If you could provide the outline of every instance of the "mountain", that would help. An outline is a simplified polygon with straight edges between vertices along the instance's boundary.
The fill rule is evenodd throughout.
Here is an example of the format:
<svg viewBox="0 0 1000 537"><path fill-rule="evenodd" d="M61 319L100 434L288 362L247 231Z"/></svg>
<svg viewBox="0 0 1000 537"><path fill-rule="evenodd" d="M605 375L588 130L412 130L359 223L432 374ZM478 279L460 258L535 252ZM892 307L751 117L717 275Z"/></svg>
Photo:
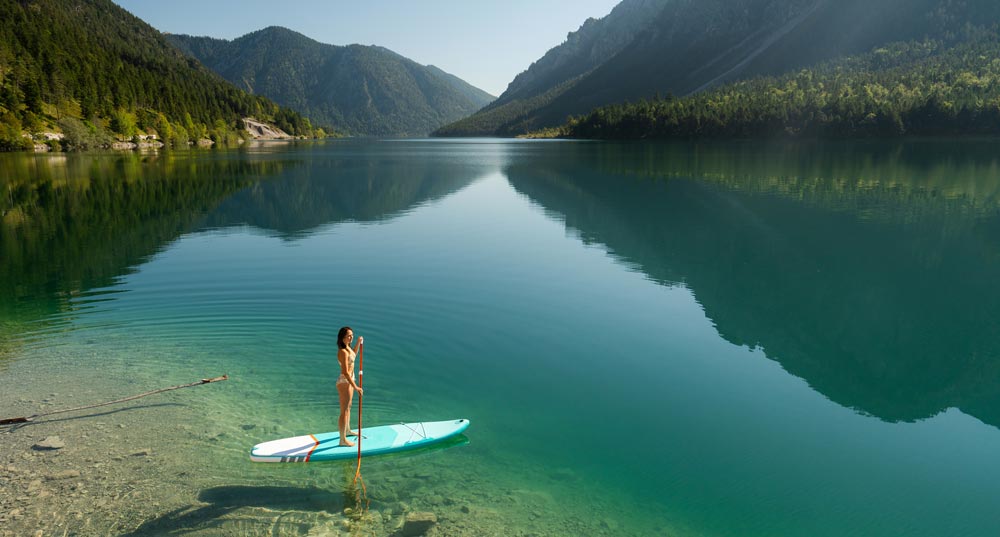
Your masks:
<svg viewBox="0 0 1000 537"><path fill-rule="evenodd" d="M300 115L265 98L244 93L177 50L158 31L108 0L40 0L16 2L0 1L0 148L18 148L22 142L21 131L36 132L64 124L68 128L86 120L91 131L100 132L107 128L122 137L155 130L165 139L184 140L212 135L222 136L237 130L240 118L250 116L275 123L290 134L311 134L312 126Z"/></svg>
<svg viewBox="0 0 1000 537"><path fill-rule="evenodd" d="M436 134L446 136L502 135L522 132L535 125L520 125L532 111L544 107L581 80L585 75L614 56L630 43L642 30L652 22L670 0L624 0L602 19L589 19L575 32L569 33L564 43L552 49L513 80L501 96L472 116L439 129Z"/></svg>
<svg viewBox="0 0 1000 537"><path fill-rule="evenodd" d="M651 98L660 95L685 95L701 92L729 82L767 75L780 75L820 63L867 52L892 43L930 39L950 41L970 25L990 25L1000 21L1000 4L983 0L669 0L650 21L633 28L636 36L616 53L573 82L547 86L553 97L526 104L519 113L498 127L482 119L488 110L465 120L465 124L482 125L493 134L508 135L561 124L568 116L583 114L599 106ZM467 134L471 131L446 125L438 134ZM506 92L496 102L505 102Z"/></svg>
<svg viewBox="0 0 1000 537"><path fill-rule="evenodd" d="M687 138L840 138L915 136L1000 136L1000 87L990 82L1000 77L1000 64L992 60L1000 56L1000 35L996 31L968 28L957 42L933 40L892 43L866 54L835 60L779 77L760 77L741 81L679 99L672 97L601 107L584 116L571 119L565 126L538 134L590 139Z"/></svg>
<svg viewBox="0 0 1000 537"><path fill-rule="evenodd" d="M358 45L338 46L319 43L303 35L281 27L269 27L231 41L183 35L168 35L171 42L231 82L251 93L268 96L278 102L307 114L316 124L333 124L354 134L379 136L394 135L414 136L425 135L442 125L473 113L491 101L494 97L435 67L420 65L383 47Z"/></svg>

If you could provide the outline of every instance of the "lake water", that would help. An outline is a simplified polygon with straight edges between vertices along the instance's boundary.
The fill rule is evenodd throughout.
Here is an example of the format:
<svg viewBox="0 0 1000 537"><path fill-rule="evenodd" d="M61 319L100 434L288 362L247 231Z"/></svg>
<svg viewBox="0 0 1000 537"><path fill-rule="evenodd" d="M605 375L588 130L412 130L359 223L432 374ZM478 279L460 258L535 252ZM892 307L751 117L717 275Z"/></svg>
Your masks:
<svg viewBox="0 0 1000 537"><path fill-rule="evenodd" d="M431 535L995 536L1000 528L1000 142L632 144L495 140L378 140L258 145L239 150L110 154L0 155L0 412L3 418L90 404L227 373L231 380L0 430L0 536L33 533L243 535L393 534L409 513L433 512L439 521ZM467 417L472 423L463 438L442 448L363 461L368 506L352 484L354 462L271 466L248 462L247 450L262 440L337 429L335 334L345 324L365 338L365 425ZM31 446L55 434L68 444L59 451L39 451Z"/></svg>

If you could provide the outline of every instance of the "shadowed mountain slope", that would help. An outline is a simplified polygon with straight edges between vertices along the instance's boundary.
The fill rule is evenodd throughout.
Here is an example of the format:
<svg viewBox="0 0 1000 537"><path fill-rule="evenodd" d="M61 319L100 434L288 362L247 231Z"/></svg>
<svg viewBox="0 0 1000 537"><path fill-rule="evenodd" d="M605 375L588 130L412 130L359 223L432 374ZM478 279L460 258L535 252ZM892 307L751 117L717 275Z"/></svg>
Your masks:
<svg viewBox="0 0 1000 537"><path fill-rule="evenodd" d="M924 39L953 40L970 26L989 26L1000 23L1000 5L984 0L670 0L657 5L645 4L647 18L626 19L631 38L612 54L586 69L577 69L575 78L553 76L546 78L533 73L530 79L541 81L525 94L525 84L513 84L493 105L460 122L440 129L438 135L513 135L564 123L569 116L584 114L599 106L672 94L677 96L703 91L728 82L766 75L778 75L834 59L863 53L885 44ZM572 46L572 39L549 52L563 51ZM509 111L498 120L496 110L505 105ZM532 69L539 70L544 64L540 59ZM634 4L624 1L617 9Z"/></svg>

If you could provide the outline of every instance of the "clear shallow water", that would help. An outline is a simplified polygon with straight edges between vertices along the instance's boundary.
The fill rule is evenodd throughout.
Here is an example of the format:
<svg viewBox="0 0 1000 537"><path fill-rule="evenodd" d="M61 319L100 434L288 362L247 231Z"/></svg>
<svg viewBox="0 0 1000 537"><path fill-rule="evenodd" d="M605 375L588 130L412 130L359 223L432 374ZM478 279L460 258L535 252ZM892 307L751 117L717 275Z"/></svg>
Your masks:
<svg viewBox="0 0 1000 537"><path fill-rule="evenodd" d="M0 249L0 383L0 407L27 412L41 376L105 379L123 392L100 397L93 381L59 391L54 403L91 402L229 372L231 382L172 398L221 433L179 441L178 423L165 421L145 444L179 456L161 469L163 480L196 469L202 477L187 499L179 492L173 503L239 498L239 505L297 509L265 500L280 485L290 498L346 488L338 465L264 466L246 462L248 447L264 439L336 428L334 333L344 323L365 337L366 424L465 417L473 420L463 447L365 462L367 486L375 509L437 511L444 534L467 534L916 535L994 535L1000 523L995 504L1000 495L1000 326L1000 177L995 142L813 145L723 144L717 145L561 143L473 140L345 142L154 155L0 155L0 192L6 191ZM181 516L164 507L139 530L159 530L234 524L213 511ZM168 419L150 409L145 420Z"/></svg>

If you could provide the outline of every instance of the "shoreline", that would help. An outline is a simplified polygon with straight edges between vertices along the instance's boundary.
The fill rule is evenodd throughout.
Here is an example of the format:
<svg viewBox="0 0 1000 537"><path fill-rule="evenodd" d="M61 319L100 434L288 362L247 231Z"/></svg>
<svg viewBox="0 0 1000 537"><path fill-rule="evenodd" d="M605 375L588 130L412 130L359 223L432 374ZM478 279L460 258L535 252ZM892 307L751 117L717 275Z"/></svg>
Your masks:
<svg viewBox="0 0 1000 537"><path fill-rule="evenodd" d="M289 141L311 139L303 135L291 135L273 125L248 117L241 118L242 126L234 131L227 130L220 133L213 132L212 137L218 136L219 140L205 137L194 139L187 138L186 134L178 139L170 138L171 143L150 131L127 137L121 134L114 134L96 126L98 136L93 140L80 142L75 148L71 143L66 149L66 134L54 131L22 132L20 137L25 144L19 148L11 148L9 152L32 152L36 153L55 152L65 152L83 150L111 150L115 151L144 150L167 148L180 142L189 147L213 147L222 143L227 146L244 144L251 141ZM312 139L318 139L338 136L325 134ZM184 147L172 147L178 149Z"/></svg>
<svg viewBox="0 0 1000 537"><path fill-rule="evenodd" d="M545 488L539 481L574 490L584 483L572 469L520 468L530 479L513 474L498 476L495 468L481 468L469 446L454 447L446 457L434 449L372 459L363 468L370 505L362 510L353 483L355 461L280 465L250 463L248 453L255 440L284 436L301 427L269 415L246 415L242 401L251 394L237 376L227 383L165 393L127 403L61 415L12 427L0 427L0 537L31 535L160 535L183 530L188 535L272 534L277 535L438 535L467 536L525 534L543 536L644 534L626 530L611 514L620 510L606 505L608 514L586 518L581 510L587 505ZM109 363L111 373L80 365L54 376L42 375L24 357L11 360L3 374L13 387L0 397L5 418L112 400L167 384L152 370L126 380L117 372L122 365ZM64 447L49 450L41 446L47 442L60 441ZM94 350L92 359L103 359L104 353Z"/></svg>

